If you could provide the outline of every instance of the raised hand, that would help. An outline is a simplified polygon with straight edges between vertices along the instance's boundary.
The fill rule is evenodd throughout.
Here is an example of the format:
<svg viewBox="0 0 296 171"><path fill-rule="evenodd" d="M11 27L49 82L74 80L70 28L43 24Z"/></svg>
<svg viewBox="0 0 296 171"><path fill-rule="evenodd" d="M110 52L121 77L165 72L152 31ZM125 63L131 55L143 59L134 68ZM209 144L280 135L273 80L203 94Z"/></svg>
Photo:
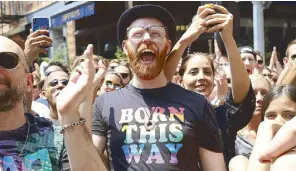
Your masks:
<svg viewBox="0 0 296 171"><path fill-rule="evenodd" d="M85 98L88 92L89 91L93 81L94 80L95 70L93 62L92 49L93 51L93 45L89 45L84 53L84 54L87 58L80 65L75 68L71 74L70 79L68 84L60 93L57 98L57 108L59 115L60 124L63 125L75 122L79 120L78 109L79 106Z"/></svg>
<svg viewBox="0 0 296 171"><path fill-rule="evenodd" d="M233 16L227 9L222 6L214 4L210 7L220 12L215 14L209 15L205 18L206 22L206 26L213 25L215 25L209 28L204 32L210 33L215 32L221 32L221 36L222 38L226 36L232 36L233 32Z"/></svg>
<svg viewBox="0 0 296 171"><path fill-rule="evenodd" d="M191 25L189 27L185 33L183 34L182 39L189 40L190 43L196 40L200 35L201 34L206 30L205 23L206 25L204 18L209 15L215 13L215 10L211 9L212 8L207 8L205 4L204 6L200 6L198 9L197 14L193 17Z"/></svg>
<svg viewBox="0 0 296 171"><path fill-rule="evenodd" d="M225 72L222 67L219 67L217 74L214 81L216 86L217 86L217 93L216 93L219 100L220 101L222 102L223 101L226 99L228 91L228 86L227 77Z"/></svg>
<svg viewBox="0 0 296 171"><path fill-rule="evenodd" d="M275 135L283 125L284 123L276 121L265 121L260 124L266 124L262 126L268 127L267 128L267 130L270 130L272 134L273 138ZM259 154L259 158L258 158L260 162L265 163L269 163L271 162L276 158L272 155L274 154L269 153L268 149L268 145L266 148L262 150L263 151Z"/></svg>
<svg viewBox="0 0 296 171"><path fill-rule="evenodd" d="M273 63L276 64L276 62L279 62L278 59L276 47L273 47L272 55Z"/></svg>
<svg viewBox="0 0 296 171"><path fill-rule="evenodd" d="M104 61L100 59L98 62L99 63L95 65L95 69L97 70L95 74L92 86L92 88L96 88L100 83L102 79L103 80L104 77L107 70L107 65Z"/></svg>
<svg viewBox="0 0 296 171"><path fill-rule="evenodd" d="M49 32L48 30L38 30L30 34L25 42L25 47L24 51L29 60L30 64L32 64L38 57L40 53L47 54L47 53L46 49L39 47L42 46L46 46L51 47L53 42L51 38L45 35L46 34L50 33Z"/></svg>
<svg viewBox="0 0 296 171"><path fill-rule="evenodd" d="M39 64L38 66L38 63L34 63L35 72L34 70L33 75L34 73L37 77L38 75L39 80L41 77Z"/></svg>

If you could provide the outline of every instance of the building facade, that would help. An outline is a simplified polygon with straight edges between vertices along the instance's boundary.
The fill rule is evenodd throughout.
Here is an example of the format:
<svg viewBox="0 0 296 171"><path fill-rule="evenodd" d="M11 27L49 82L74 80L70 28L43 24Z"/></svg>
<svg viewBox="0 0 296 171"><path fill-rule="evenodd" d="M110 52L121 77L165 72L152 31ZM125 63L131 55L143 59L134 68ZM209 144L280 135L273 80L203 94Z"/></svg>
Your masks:
<svg viewBox="0 0 296 171"><path fill-rule="evenodd" d="M116 50L116 46L121 46L121 42L117 42L117 34L116 32L117 22L121 14L127 9L135 5L150 4L156 4L162 6L170 11L174 17L177 25L177 39L179 39L189 26L200 5L209 2L193 1L189 2L175 1L99 1L95 2L87 1L61 1L57 2L53 1L34 1L20 2L9 1L0 3L1 9L0 17L5 13L6 17L1 17L0 33L13 39L21 45L30 31L32 18L43 16L50 18L51 24L51 29L50 34L54 41L54 46L50 51L50 57L61 56L65 56L65 59L70 62L74 57L82 54L88 43L94 44L94 48L95 54L103 56L107 58L115 58L114 54ZM238 45L249 45L260 51L268 59L272 50L273 46L276 46L281 57L285 57L285 49L287 45L296 35L296 21L294 17L296 13L296 2L285 2L281 1L275 2L264 2L258 1L255 3L251 1L234 2L228 1L222 1L222 5L226 7L234 16L234 37ZM204 34L190 46L190 52L197 51L210 53L214 53L213 44L214 34ZM7 18L10 14L10 20Z"/></svg>

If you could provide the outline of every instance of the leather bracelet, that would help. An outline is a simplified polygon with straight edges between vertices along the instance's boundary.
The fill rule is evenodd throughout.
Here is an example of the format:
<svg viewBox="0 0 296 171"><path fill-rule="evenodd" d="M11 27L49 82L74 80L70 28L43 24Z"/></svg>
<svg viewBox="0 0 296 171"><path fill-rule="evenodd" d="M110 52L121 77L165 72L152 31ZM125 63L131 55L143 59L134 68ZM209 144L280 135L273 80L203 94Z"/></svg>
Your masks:
<svg viewBox="0 0 296 171"><path fill-rule="evenodd" d="M62 135L65 131L66 130L75 126L81 125L85 123L86 121L86 119L84 118L80 118L79 121L75 122L72 123L64 126L62 126L62 128L60 132Z"/></svg>

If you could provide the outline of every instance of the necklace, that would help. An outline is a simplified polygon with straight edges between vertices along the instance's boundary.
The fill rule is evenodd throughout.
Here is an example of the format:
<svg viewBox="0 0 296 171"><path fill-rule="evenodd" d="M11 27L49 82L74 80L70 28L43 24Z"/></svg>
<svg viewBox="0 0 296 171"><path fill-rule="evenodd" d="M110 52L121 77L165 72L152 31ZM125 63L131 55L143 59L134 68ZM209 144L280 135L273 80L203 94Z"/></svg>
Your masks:
<svg viewBox="0 0 296 171"><path fill-rule="evenodd" d="M15 162L18 158L19 160L20 155L21 156L26 145L28 140L30 129L30 125L31 127L30 122L26 116L25 115L26 121L26 125L28 123L27 135L26 136L25 142L19 154L14 160Z"/></svg>
<svg viewBox="0 0 296 171"><path fill-rule="evenodd" d="M145 112L146 116L147 114L149 118L148 121L147 120L144 124L144 128L145 127L147 131L150 131L154 129L155 125L155 121L152 120L152 117L156 109L156 107L155 107L152 112L150 116L148 114L146 110Z"/></svg>
<svg viewBox="0 0 296 171"><path fill-rule="evenodd" d="M136 94L139 99L138 99L141 105L143 106L147 106L148 110L151 112L152 112L150 116L149 115L147 111L146 110L144 111L145 115L149 116L148 117L148 121L145 121L144 126L148 132L149 131L150 131L154 129L156 125L155 121L153 120L152 119L154 113L157 107L155 106L153 110L152 111L148 105L143 105L146 103L142 103L142 101L140 100L144 100L144 98L141 94L140 96L137 92ZM148 99L151 101L154 101L150 99ZM141 96L141 98L139 97Z"/></svg>

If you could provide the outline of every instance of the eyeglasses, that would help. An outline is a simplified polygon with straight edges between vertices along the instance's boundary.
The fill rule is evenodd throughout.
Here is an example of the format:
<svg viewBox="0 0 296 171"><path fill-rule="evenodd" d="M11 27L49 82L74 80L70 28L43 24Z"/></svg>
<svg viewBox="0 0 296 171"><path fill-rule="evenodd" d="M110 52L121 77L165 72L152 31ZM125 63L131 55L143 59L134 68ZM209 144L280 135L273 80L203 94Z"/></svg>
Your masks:
<svg viewBox="0 0 296 171"><path fill-rule="evenodd" d="M265 78L266 76L271 79L273 75L271 74L262 74Z"/></svg>
<svg viewBox="0 0 296 171"><path fill-rule="evenodd" d="M121 88L123 87L119 84L111 82L113 81L107 80L106 82L105 80L105 84L108 88L112 88L112 87L116 90L120 89Z"/></svg>
<svg viewBox="0 0 296 171"><path fill-rule="evenodd" d="M128 73L119 73L123 79L125 79L130 75Z"/></svg>
<svg viewBox="0 0 296 171"><path fill-rule="evenodd" d="M257 60L257 63L261 65L263 64L263 60Z"/></svg>
<svg viewBox="0 0 296 171"><path fill-rule="evenodd" d="M166 30L167 30L165 26L152 26L144 28L145 27L136 26L138 27L128 27L127 30L127 36L128 34L130 39L138 40L142 40L144 38L145 32L148 32L152 40L157 41L155 40L160 40L165 37L166 37Z"/></svg>
<svg viewBox="0 0 296 171"><path fill-rule="evenodd" d="M14 53L10 52L3 52L1 53L0 54L0 66L5 69L15 69L18 65L20 63L23 65L27 73L26 67L25 67L23 62L21 62L18 55Z"/></svg>
<svg viewBox="0 0 296 171"><path fill-rule="evenodd" d="M63 86L67 86L67 85L69 81L70 80L62 79L64 80L59 80L55 79L49 83L50 88L51 87L54 87L58 85L59 82L62 83Z"/></svg>

